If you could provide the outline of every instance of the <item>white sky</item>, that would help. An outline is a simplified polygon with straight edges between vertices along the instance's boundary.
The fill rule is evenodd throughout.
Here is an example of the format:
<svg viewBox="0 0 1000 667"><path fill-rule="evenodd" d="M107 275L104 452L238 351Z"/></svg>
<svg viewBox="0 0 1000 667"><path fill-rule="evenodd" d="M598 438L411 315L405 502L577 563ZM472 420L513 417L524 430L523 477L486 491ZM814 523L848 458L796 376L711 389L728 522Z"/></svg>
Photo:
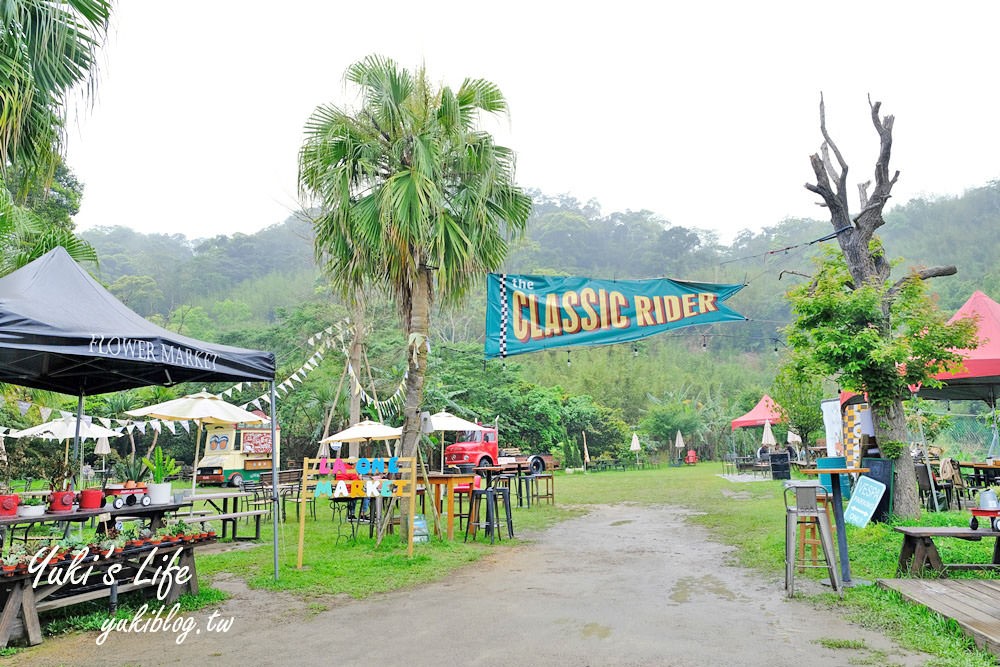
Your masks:
<svg viewBox="0 0 1000 667"><path fill-rule="evenodd" d="M598 199L604 211L650 209L676 225L716 230L725 242L742 229L758 230L789 216L826 217L802 184L813 178L807 157L819 148L818 102L821 89L826 97L828 127L850 166L850 185L871 178L878 144L867 106L868 93L896 118L893 167L902 173L893 193L897 204L916 196L960 194L1000 176L996 31L1000 2L839 1L834 3L788 2L522 2L337 2L326 0L164 2L151 0L120 0L93 107L75 116L69 137L68 163L87 187L77 226L122 225L147 233L183 233L192 238L255 231L284 220L297 206L296 159L305 120L320 103L355 104L342 79L345 67L373 52L391 57L410 70L424 62L432 78L457 88L465 76L494 80L509 99L511 119L493 127L499 139L518 153L518 183L551 194L569 193L583 201Z"/></svg>

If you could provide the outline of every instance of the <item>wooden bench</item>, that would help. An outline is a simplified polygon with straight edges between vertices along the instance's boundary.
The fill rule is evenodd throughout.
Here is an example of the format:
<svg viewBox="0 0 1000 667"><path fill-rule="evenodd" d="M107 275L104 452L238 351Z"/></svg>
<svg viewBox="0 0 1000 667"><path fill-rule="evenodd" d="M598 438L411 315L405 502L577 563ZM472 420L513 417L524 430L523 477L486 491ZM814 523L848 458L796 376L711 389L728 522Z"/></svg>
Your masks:
<svg viewBox="0 0 1000 667"><path fill-rule="evenodd" d="M904 537L898 562L898 572L919 576L926 566L945 577L949 569L1000 569L1000 532L989 530L974 530L968 527L935 526L931 527L898 526L893 529L903 534ZM943 564L934 539L943 537L955 538L972 541L979 541L986 537L995 538L991 563L975 564Z"/></svg>
<svg viewBox="0 0 1000 667"><path fill-rule="evenodd" d="M255 524L255 535L253 539L260 540L261 528L261 518L270 513L270 510L248 510L246 511L234 512L226 514L210 514L198 517L192 519L192 523L198 523L202 525L209 522L215 521L219 521L230 524L232 531L232 538L234 541L240 539L251 539L237 537L237 527L240 518L254 518Z"/></svg>

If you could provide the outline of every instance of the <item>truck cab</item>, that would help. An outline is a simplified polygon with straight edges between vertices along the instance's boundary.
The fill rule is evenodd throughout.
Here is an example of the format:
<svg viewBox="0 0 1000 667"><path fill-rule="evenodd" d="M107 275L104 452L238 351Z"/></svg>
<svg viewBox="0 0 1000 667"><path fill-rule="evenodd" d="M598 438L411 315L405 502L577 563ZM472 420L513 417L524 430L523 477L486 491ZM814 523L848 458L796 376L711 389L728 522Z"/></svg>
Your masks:
<svg viewBox="0 0 1000 667"><path fill-rule="evenodd" d="M462 432L459 441L445 448L445 465L460 467L464 465L481 466L500 466L513 471L526 467L533 474L537 474L560 467L557 461L549 454L524 454L518 449L500 449L498 441L498 430L494 427L483 427L483 430Z"/></svg>
<svg viewBox="0 0 1000 667"><path fill-rule="evenodd" d="M482 466L493 466L498 464L499 454L498 449L497 430L493 428L486 428L480 431L466 431L461 433L459 441L445 448L445 464L453 466L467 465Z"/></svg>
<svg viewBox="0 0 1000 667"><path fill-rule="evenodd" d="M258 481L262 472L269 472L272 468L272 449L270 426L262 427L257 425L237 424L235 425L207 425L204 437L204 455L196 466L197 483L226 485L238 487L245 481ZM280 444L280 426L276 430Z"/></svg>

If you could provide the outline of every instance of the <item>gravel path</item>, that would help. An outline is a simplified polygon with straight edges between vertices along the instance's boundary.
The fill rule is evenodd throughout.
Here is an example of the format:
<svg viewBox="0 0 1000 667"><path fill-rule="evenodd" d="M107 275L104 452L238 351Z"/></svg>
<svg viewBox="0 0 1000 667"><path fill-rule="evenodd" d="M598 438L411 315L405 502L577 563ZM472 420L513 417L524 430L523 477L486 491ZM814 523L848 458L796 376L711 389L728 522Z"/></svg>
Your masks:
<svg viewBox="0 0 1000 667"><path fill-rule="evenodd" d="M248 590L235 578L215 581L235 595L221 607L221 618L233 617L232 627L225 633L207 632L208 609L186 616L197 626L178 647L176 632L142 633L111 632L101 647L93 634L52 639L3 663L36 667L68 664L135 665L212 665L399 664L436 667L460 661L463 667L502 665L630 666L842 666L852 664L923 665L927 656L903 651L884 638L799 602L785 599L782 580L766 580L730 564L732 548L710 541L706 530L685 522L683 510L622 504L596 507L586 516L557 524L516 548L500 550L444 581L358 601L341 596L310 603L286 594ZM824 648L820 639L863 641L863 648Z"/></svg>

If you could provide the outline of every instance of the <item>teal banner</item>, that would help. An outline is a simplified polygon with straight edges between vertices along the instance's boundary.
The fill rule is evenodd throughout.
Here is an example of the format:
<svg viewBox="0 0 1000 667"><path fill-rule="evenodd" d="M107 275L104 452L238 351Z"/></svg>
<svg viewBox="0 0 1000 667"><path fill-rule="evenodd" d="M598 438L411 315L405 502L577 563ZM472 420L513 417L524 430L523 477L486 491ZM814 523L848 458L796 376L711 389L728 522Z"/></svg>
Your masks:
<svg viewBox="0 0 1000 667"><path fill-rule="evenodd" d="M595 280L586 278L501 274L488 274L485 356L489 358L500 358L553 348L610 344L631 341L686 326L747 319L722 303L742 289L742 284L728 285L661 279L637 280Z"/></svg>

